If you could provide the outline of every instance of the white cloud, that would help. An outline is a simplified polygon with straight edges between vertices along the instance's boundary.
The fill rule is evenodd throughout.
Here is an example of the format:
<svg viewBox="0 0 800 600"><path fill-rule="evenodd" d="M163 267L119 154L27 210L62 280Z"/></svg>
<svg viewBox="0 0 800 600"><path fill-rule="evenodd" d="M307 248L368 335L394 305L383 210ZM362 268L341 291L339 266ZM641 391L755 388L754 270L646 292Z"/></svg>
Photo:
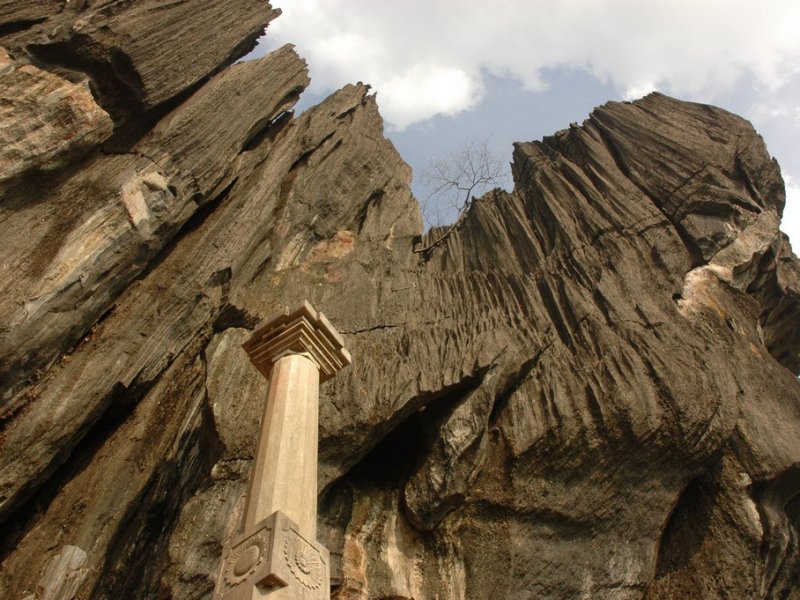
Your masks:
<svg viewBox="0 0 800 600"><path fill-rule="evenodd" d="M381 80L380 87L382 98L381 105L382 111L393 116L392 124L399 129L403 129L410 124L427 118L432 114L453 114L472 107L480 95L483 85L461 69L427 64L415 64L404 72Z"/></svg>
<svg viewBox="0 0 800 600"><path fill-rule="evenodd" d="M653 82L643 82L643 83L634 85L627 88L622 92L622 95L625 100L633 100L644 96L658 89L658 86Z"/></svg>
<svg viewBox="0 0 800 600"><path fill-rule="evenodd" d="M484 73L517 77L528 89L539 90L546 86L546 70L562 67L582 68L617 87L621 94L629 97L653 89L710 102L746 77L753 82L766 99L800 74L800 3L795 0L658 0L494 0L407 0L403 2L356 0L277 0L285 14L271 25L266 40L270 48L292 41L310 64L313 89L321 93L358 80L374 85L385 119L397 129L438 114L452 115L474 106L482 98Z"/></svg>
<svg viewBox="0 0 800 600"><path fill-rule="evenodd" d="M762 92L756 96L756 102L750 109L747 114L758 126L763 126L772 121L779 121L782 127L790 126L796 130L800 125L800 108L797 103L800 96L800 73L780 88L771 92Z"/></svg>

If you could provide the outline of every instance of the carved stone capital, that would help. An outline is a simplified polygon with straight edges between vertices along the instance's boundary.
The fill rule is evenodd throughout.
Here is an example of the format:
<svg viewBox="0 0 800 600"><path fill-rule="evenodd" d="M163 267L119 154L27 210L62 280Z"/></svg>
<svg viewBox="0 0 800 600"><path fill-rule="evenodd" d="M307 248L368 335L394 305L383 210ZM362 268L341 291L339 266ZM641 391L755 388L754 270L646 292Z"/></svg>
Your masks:
<svg viewBox="0 0 800 600"><path fill-rule="evenodd" d="M300 307L277 314L262 322L243 346L253 363L264 376L269 378L274 363L283 356L290 353L305 353L318 365L320 373L320 382L327 380L351 362L350 354L344 347L344 340L324 315L313 308L306 300Z"/></svg>

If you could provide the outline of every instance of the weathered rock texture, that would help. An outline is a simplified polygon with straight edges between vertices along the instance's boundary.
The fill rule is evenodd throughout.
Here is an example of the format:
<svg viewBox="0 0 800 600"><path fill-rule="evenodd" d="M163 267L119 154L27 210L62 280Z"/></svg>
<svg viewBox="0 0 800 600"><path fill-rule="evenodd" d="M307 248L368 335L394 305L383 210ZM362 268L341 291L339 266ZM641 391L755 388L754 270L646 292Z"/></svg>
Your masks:
<svg viewBox="0 0 800 600"><path fill-rule="evenodd" d="M0 44L9 50L8 62L58 96L33 95L4 127L23 151L0 177L0 220L3 230L0 314L0 596L16 598L209 598L224 539L238 524L266 384L239 347L260 318L308 297L345 336L354 364L322 388L320 424L320 537L338 560L335 595L340 600L506 598L800 598L800 309L800 265L778 227L785 197L779 169L748 122L721 110L653 94L635 103L611 103L595 110L584 124L514 149L515 192L494 191L479 200L445 243L423 256L412 251L423 235L418 207L409 190L410 171L384 136L375 100L364 86L348 86L296 118L290 108L308 82L304 63L289 46L256 61L232 65L276 12L257 0L193 2L0 2ZM57 144L52 114L81 115L84 121L57 123L73 145Z"/></svg>
<svg viewBox="0 0 800 600"><path fill-rule="evenodd" d="M65 165L86 151L92 150L112 134L112 120L96 103L87 86L73 83L30 65L15 65L5 50L0 48L0 168L0 181L5 181L37 169L52 170Z"/></svg>

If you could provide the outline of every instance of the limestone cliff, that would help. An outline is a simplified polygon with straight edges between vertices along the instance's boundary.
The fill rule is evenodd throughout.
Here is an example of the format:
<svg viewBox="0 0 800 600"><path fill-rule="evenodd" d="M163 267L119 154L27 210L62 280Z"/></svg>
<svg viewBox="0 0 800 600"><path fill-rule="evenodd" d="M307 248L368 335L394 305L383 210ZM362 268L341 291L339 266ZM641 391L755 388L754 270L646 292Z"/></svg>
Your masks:
<svg viewBox="0 0 800 600"><path fill-rule="evenodd" d="M277 12L261 0L141 1L0 1L0 220L4 242L0 251L0 597L18 598L209 598L224 538L239 518L265 385L240 346L259 319L308 297L345 336L354 365L323 386L320 422L320 537L338 559L334 595L338 600L525 598L800 598L800 264L778 228L785 196L780 171L749 123L722 110L653 94L635 103L610 103L595 110L585 122L541 141L517 144L513 158L515 190L484 195L445 243L423 256L412 251L423 238L419 209L409 189L410 170L384 136L376 102L364 86L347 86L297 118L291 109L308 81L305 64L290 46L251 62L234 64Z"/></svg>

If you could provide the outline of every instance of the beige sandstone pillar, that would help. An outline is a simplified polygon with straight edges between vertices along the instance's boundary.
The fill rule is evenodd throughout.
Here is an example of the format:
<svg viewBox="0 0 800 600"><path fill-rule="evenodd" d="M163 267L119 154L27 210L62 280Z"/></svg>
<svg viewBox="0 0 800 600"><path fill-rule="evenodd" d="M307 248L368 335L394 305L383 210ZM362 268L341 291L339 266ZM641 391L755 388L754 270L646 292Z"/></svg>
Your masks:
<svg viewBox="0 0 800 600"><path fill-rule="evenodd" d="M271 600L328 600L330 596L330 571L328 550L316 541L318 406L319 384L350 363L350 355L344 348L342 338L322 313L318 313L306 302L296 310L275 316L259 326L244 346L254 364L270 381L258 442L241 533L226 544L214 598L220 600L253 600L263 598Z"/></svg>

